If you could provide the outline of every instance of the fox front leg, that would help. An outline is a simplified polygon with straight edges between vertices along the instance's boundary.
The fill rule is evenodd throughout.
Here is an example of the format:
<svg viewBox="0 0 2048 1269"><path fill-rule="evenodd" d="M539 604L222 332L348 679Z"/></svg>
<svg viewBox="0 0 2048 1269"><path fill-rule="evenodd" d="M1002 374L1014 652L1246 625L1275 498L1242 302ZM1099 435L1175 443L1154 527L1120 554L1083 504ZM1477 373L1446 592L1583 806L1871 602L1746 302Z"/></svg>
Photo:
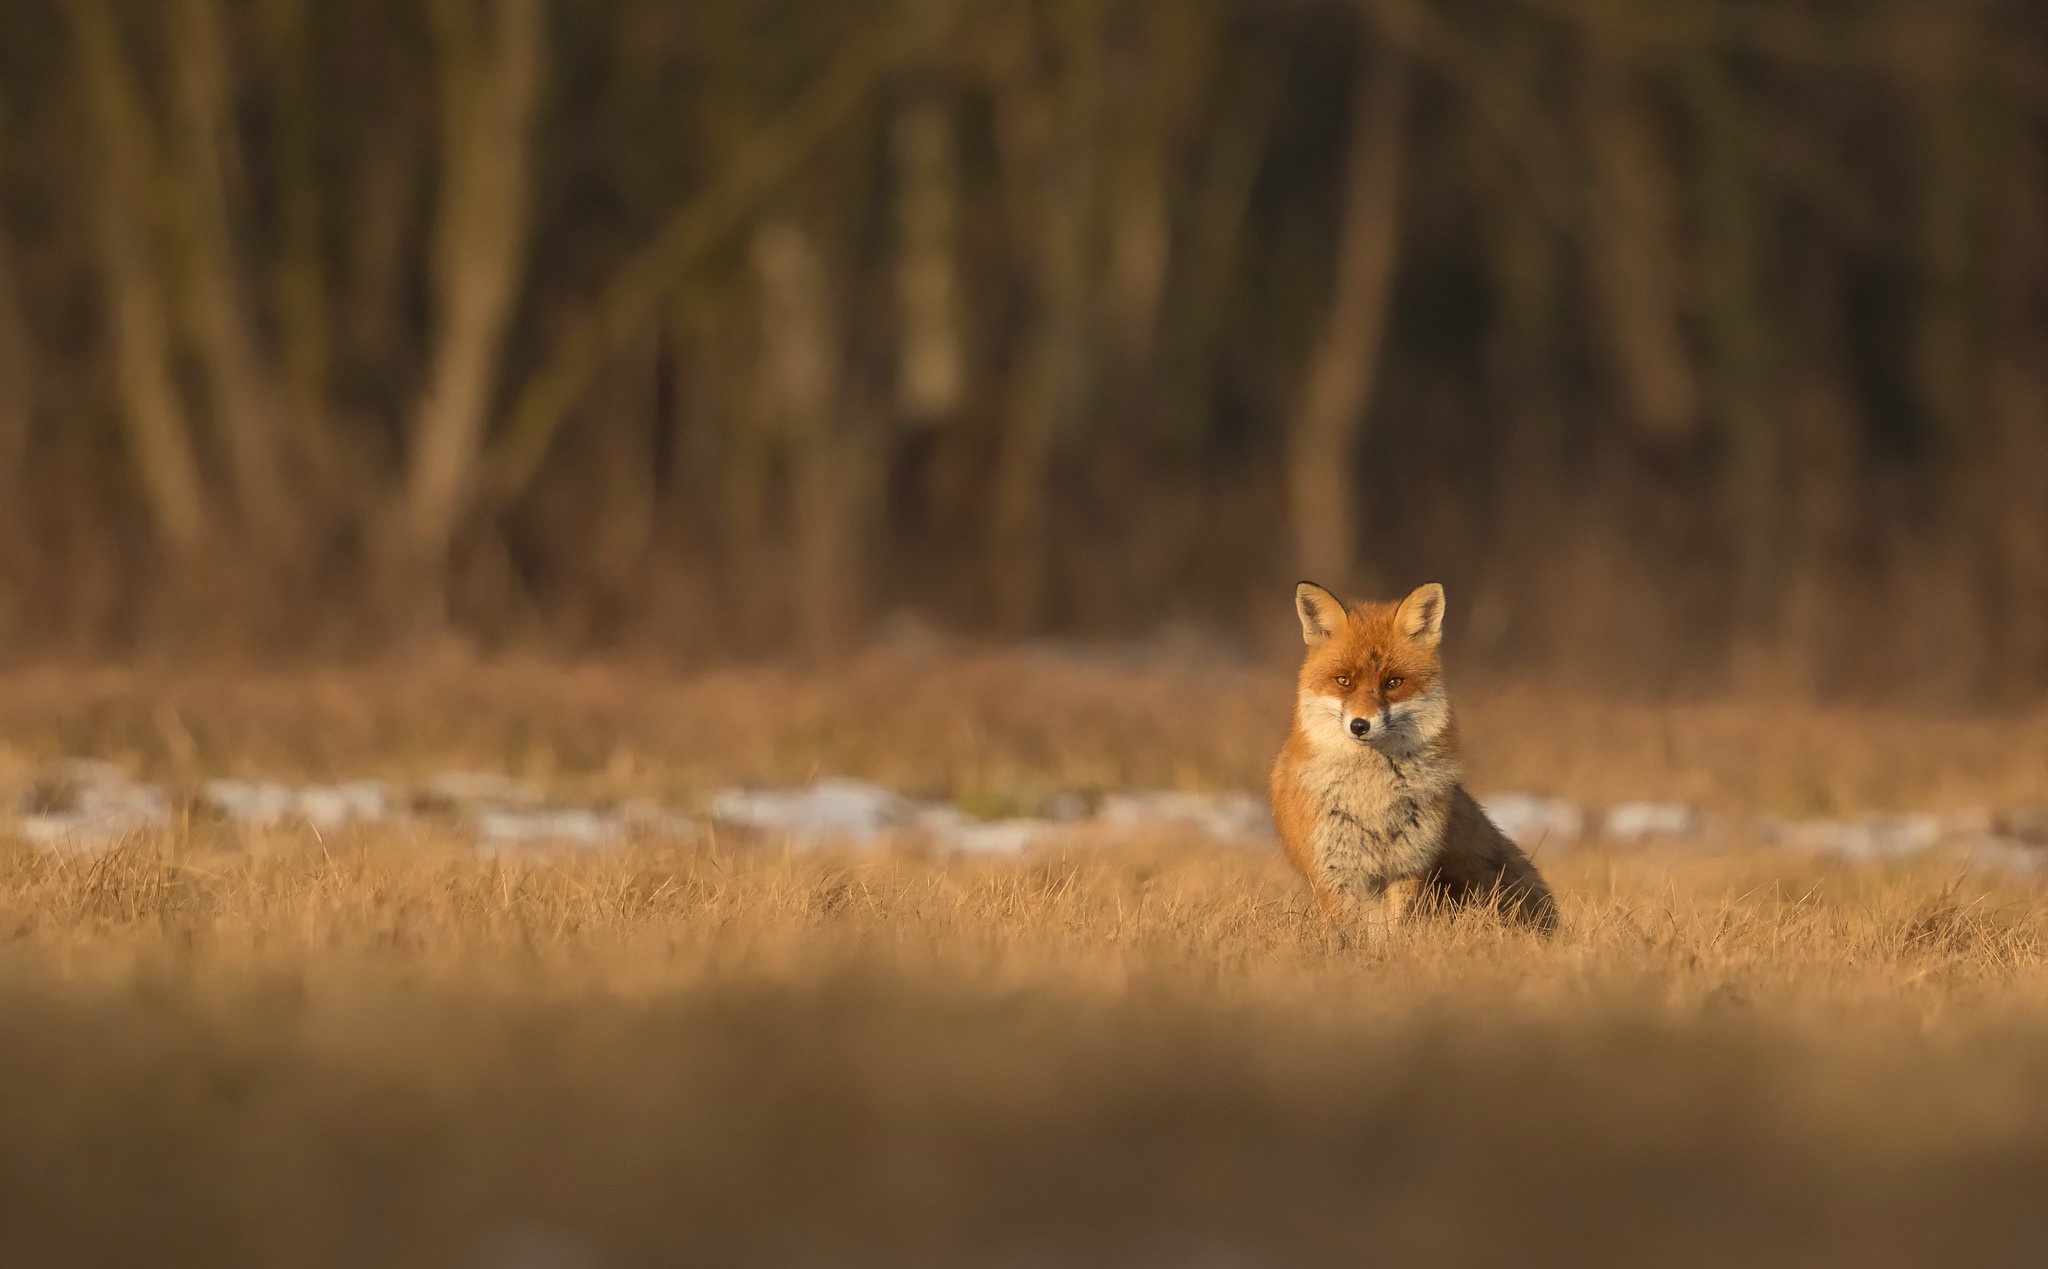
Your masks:
<svg viewBox="0 0 2048 1269"><path fill-rule="evenodd" d="M1393 880L1386 885L1380 896L1382 922L1390 928L1404 923L1411 916L1423 885L1422 879L1411 877Z"/></svg>

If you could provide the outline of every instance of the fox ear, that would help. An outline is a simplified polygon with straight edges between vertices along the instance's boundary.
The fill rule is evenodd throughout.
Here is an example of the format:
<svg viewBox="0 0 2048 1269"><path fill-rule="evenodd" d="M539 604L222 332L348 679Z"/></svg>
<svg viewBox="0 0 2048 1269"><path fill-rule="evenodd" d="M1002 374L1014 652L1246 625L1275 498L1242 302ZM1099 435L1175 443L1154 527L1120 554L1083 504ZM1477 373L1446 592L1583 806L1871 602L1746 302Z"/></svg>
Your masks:
<svg viewBox="0 0 2048 1269"><path fill-rule="evenodd" d="M1434 648L1440 641L1445 611L1445 590L1439 583L1431 582L1417 588L1401 603L1396 613L1396 626L1405 635Z"/></svg>
<svg viewBox="0 0 2048 1269"><path fill-rule="evenodd" d="M1306 644L1313 646L1329 638L1346 620L1347 613L1344 605L1332 592L1312 582L1302 581L1296 587L1296 606Z"/></svg>

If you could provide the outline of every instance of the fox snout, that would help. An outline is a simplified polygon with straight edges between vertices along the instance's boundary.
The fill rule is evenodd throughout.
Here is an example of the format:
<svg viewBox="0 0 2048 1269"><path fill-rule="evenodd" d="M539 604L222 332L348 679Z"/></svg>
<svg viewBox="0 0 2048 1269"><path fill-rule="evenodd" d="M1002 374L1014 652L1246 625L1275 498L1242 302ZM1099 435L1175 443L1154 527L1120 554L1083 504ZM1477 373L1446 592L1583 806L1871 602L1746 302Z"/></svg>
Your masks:
<svg viewBox="0 0 2048 1269"><path fill-rule="evenodd" d="M1373 721L1371 716L1353 716L1348 724L1350 735L1362 741L1368 739L1373 727Z"/></svg>

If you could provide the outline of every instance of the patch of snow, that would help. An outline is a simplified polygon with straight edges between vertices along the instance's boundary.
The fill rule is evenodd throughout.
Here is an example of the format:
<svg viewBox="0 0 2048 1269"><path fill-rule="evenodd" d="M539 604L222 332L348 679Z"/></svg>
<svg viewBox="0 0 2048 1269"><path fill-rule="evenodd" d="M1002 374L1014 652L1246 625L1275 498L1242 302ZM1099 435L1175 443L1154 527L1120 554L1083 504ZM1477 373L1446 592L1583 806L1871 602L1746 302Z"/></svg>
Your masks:
<svg viewBox="0 0 2048 1269"><path fill-rule="evenodd" d="M701 829L701 820L679 809L646 799L633 799L622 803L617 810L617 817L626 829L643 837L662 839L694 838Z"/></svg>
<svg viewBox="0 0 2048 1269"><path fill-rule="evenodd" d="M798 790L725 790L714 795L711 805L713 817L726 823L763 831L784 833L797 840L833 838L868 842L916 817L914 806L897 794L866 781L834 778L820 780Z"/></svg>
<svg viewBox="0 0 2048 1269"><path fill-rule="evenodd" d="M1046 798L1040 812L1042 818L1060 822L1078 822L1089 818L1092 813L1088 800L1081 794L1070 791L1061 791Z"/></svg>
<svg viewBox="0 0 2048 1269"><path fill-rule="evenodd" d="M913 805L908 826L928 837L932 845L941 850L955 853L985 855L1008 855L1021 854L1047 836L1061 830L1073 822L1049 817L1016 817L999 820L979 820L949 803L921 803Z"/></svg>
<svg viewBox="0 0 2048 1269"><path fill-rule="evenodd" d="M1696 835L1703 826L1703 819L1695 808L1683 803L1668 801L1628 801L1608 807L1601 818L1606 837L1618 842L1635 842L1653 838L1676 838Z"/></svg>
<svg viewBox="0 0 2048 1269"><path fill-rule="evenodd" d="M554 846L584 849L603 849L621 844L624 836L623 826L618 820L588 809L571 808L550 810L486 810L477 816L480 850L487 855Z"/></svg>
<svg viewBox="0 0 2048 1269"><path fill-rule="evenodd" d="M306 786L296 791L295 811L315 827L322 830L338 829L352 822L379 823L390 817L393 805L392 793L384 784L374 781L352 781L338 784Z"/></svg>
<svg viewBox="0 0 2048 1269"><path fill-rule="evenodd" d="M1004 820L966 823L936 837L939 843L948 849L965 854L988 855L1013 855L1022 853L1059 828L1055 822L1039 819L1010 819Z"/></svg>
<svg viewBox="0 0 2048 1269"><path fill-rule="evenodd" d="M114 764L88 760L77 760L57 765L37 779L23 799L17 829L22 837L40 848L65 853L84 853L108 848L136 832L167 825L172 817L169 800L162 790L153 785L132 781Z"/></svg>
<svg viewBox="0 0 2048 1269"><path fill-rule="evenodd" d="M1525 850L1565 848L1575 843L1584 835L1586 816L1578 805L1566 800L1528 793L1510 792L1488 797L1480 804L1486 815L1503 833Z"/></svg>
<svg viewBox="0 0 2048 1269"><path fill-rule="evenodd" d="M981 822L952 803L929 802L912 804L908 825L936 837L944 837Z"/></svg>
<svg viewBox="0 0 2048 1269"><path fill-rule="evenodd" d="M1961 842L1959 854L1967 865L1987 871L2032 875L2048 870L2048 852L2024 841L1993 835L1985 835Z"/></svg>
<svg viewBox="0 0 2048 1269"><path fill-rule="evenodd" d="M201 791L201 803L229 821L259 827L270 826L292 815L296 802L294 791L279 783L225 779L214 779L206 782Z"/></svg>
<svg viewBox="0 0 2048 1269"><path fill-rule="evenodd" d="M387 788L373 781L296 787L274 782L213 778L202 787L200 802L229 822L256 827L269 827L285 821L304 820L320 830L336 830L352 822L379 822L388 815L391 800Z"/></svg>
<svg viewBox="0 0 2048 1269"><path fill-rule="evenodd" d="M1867 857L1886 858L1901 858L1924 854L1940 843L1945 833L1940 817L1924 814L1873 817L1858 823L1859 835L1852 843Z"/></svg>
<svg viewBox="0 0 2048 1269"><path fill-rule="evenodd" d="M1813 819L1779 823L1769 827L1765 835L1782 845L1830 854L1858 863L1914 857L1933 849L1944 837L1944 828L1940 817L1922 814L1872 817L1856 821Z"/></svg>
<svg viewBox="0 0 2048 1269"><path fill-rule="evenodd" d="M1263 799L1241 792L1205 793L1174 791L1143 791L1107 795L1102 801L1098 817L1103 824L1120 827L1157 827L1173 825L1191 827L1218 841L1265 840L1274 836L1268 805Z"/></svg>

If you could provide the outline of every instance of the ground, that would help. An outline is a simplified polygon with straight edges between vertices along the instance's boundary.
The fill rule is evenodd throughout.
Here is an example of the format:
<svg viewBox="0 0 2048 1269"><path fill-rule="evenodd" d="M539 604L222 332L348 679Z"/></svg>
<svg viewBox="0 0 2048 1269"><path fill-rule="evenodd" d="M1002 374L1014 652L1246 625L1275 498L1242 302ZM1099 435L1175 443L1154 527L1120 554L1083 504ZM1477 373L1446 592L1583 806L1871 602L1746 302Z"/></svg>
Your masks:
<svg viewBox="0 0 2048 1269"><path fill-rule="evenodd" d="M2048 1240L2048 897L2040 880L1940 855L1856 867L1727 835L1678 847L1585 843L1542 859L1563 903L1564 930L1548 942L1471 916L1437 918L1379 945L1319 920L1273 849L1157 831L1079 828L1018 859L962 861L882 848L840 852L717 835L599 854L500 862L433 824L318 833L184 819L106 853L68 857L0 839L0 1208L10 1264L609 1265L1949 1264L2031 1262ZM739 671L697 677L540 668L250 674L27 672L0 679L0 775L69 753L107 756L172 784L202 773L395 777L451 765L508 770L578 794L688 797L724 782L857 773L921 795L1026 803L1049 787L1254 787L1285 720L1285 671L989 655L916 667L874 660L842 674ZM1477 691L1465 712L1477 783L1582 797L1685 796L1726 814L2001 806L2048 795L2041 717L1942 717L1720 701L1672 705Z"/></svg>

